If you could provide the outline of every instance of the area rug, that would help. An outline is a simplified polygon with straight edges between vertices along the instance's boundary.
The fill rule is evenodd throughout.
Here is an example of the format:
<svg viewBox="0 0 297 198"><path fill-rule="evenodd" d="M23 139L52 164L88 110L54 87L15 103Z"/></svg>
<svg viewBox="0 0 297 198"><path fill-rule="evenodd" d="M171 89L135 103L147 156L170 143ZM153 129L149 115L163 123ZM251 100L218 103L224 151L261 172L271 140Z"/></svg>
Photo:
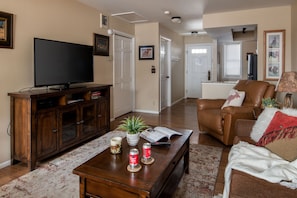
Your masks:
<svg viewBox="0 0 297 198"><path fill-rule="evenodd" d="M126 133L118 131L113 131L73 150L53 160L42 164L35 170L14 180L7 184L0 187L0 197L3 198L64 198L79 198L79 177L73 174L72 170L89 159L106 149L109 145L109 141L111 137L116 136L124 137ZM186 197L212 197L222 151L222 149L215 147L193 144L190 147L190 174L185 174L182 179L175 194L175 198Z"/></svg>
<svg viewBox="0 0 297 198"><path fill-rule="evenodd" d="M210 146L201 145L197 144L190 144L190 157L189 174L185 174L179 183L178 188L175 194L175 198L212 198L213 196L216 180L218 173L222 152L222 148Z"/></svg>

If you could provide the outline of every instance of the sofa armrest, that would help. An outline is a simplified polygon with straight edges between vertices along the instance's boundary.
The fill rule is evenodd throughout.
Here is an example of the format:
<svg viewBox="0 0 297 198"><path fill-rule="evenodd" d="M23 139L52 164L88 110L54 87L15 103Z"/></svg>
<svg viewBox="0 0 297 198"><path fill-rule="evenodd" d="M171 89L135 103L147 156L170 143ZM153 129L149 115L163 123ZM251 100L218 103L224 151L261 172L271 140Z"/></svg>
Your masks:
<svg viewBox="0 0 297 198"><path fill-rule="evenodd" d="M227 99L197 99L197 110L200 111L198 110L209 109L218 109L222 107L226 100Z"/></svg>
<svg viewBox="0 0 297 198"><path fill-rule="evenodd" d="M235 123L235 132L236 136L233 141L235 145L236 144L240 141L245 141L252 144L255 144L255 140L254 142L250 137L250 134L252 130L254 123L255 125L256 120L240 119L238 119Z"/></svg>
<svg viewBox="0 0 297 198"><path fill-rule="evenodd" d="M230 107L226 107L221 110L221 115L223 119L227 120L228 117L233 120L234 124L237 119L246 119L253 120L255 119L254 108L252 107L247 106L243 106L239 107L229 106Z"/></svg>
<svg viewBox="0 0 297 198"><path fill-rule="evenodd" d="M256 108L249 106L241 106L237 107L233 106L226 106L228 107L224 107L221 112L224 114L236 114L240 113L238 114L250 113L254 114L254 109Z"/></svg>
<svg viewBox="0 0 297 198"><path fill-rule="evenodd" d="M296 197L297 191L297 189L291 189L281 185L277 183L271 183L265 180L261 179L240 171L232 169L231 176L230 192L229 197L242 197L249 198L278 197L276 198L284 197L288 198L289 197Z"/></svg>

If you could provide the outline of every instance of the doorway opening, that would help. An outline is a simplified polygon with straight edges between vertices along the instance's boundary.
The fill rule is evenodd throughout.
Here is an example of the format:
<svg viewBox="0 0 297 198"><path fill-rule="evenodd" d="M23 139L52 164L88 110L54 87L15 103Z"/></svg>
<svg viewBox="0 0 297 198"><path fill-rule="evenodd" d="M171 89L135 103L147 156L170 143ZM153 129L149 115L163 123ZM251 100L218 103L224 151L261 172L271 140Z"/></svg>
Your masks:
<svg viewBox="0 0 297 198"><path fill-rule="evenodd" d="M170 55L171 44L171 40L167 38L161 36L160 39L160 104L161 110L169 106L171 106L171 63L170 59L171 53Z"/></svg>

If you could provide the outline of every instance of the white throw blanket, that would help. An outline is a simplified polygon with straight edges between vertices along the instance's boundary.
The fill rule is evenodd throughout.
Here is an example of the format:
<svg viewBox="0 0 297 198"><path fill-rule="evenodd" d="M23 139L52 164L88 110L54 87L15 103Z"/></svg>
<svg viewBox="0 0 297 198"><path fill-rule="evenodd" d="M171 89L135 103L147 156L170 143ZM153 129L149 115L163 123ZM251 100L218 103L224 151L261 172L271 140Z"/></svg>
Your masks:
<svg viewBox="0 0 297 198"><path fill-rule="evenodd" d="M256 177L263 179L272 183L278 183L292 189L297 189L297 159L291 162L284 160L278 156L272 153L267 149L263 147L259 147L245 142L240 142L232 147L229 154L228 163L225 170L225 183L223 197L228 198L229 197L231 170L234 169L244 172Z"/></svg>

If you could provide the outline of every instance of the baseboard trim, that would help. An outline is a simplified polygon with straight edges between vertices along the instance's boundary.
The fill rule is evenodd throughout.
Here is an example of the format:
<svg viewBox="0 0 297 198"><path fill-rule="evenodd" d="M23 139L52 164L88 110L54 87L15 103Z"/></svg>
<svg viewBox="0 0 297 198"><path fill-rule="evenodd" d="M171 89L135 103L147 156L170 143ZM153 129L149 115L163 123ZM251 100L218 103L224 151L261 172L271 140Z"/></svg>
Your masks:
<svg viewBox="0 0 297 198"><path fill-rule="evenodd" d="M156 114L160 114L160 112L156 111L151 111L138 109L134 109L133 112L146 113ZM171 102L171 106L172 106L181 101L185 99L185 97L183 97L177 100L172 103ZM164 109L167 108L166 106Z"/></svg>
<svg viewBox="0 0 297 198"><path fill-rule="evenodd" d="M151 111L138 109L134 109L133 113L134 112L145 113L158 114L160 113L157 111Z"/></svg>
<svg viewBox="0 0 297 198"><path fill-rule="evenodd" d="M0 169L11 165L11 161L9 160L7 161L6 161L2 163L0 163Z"/></svg>

